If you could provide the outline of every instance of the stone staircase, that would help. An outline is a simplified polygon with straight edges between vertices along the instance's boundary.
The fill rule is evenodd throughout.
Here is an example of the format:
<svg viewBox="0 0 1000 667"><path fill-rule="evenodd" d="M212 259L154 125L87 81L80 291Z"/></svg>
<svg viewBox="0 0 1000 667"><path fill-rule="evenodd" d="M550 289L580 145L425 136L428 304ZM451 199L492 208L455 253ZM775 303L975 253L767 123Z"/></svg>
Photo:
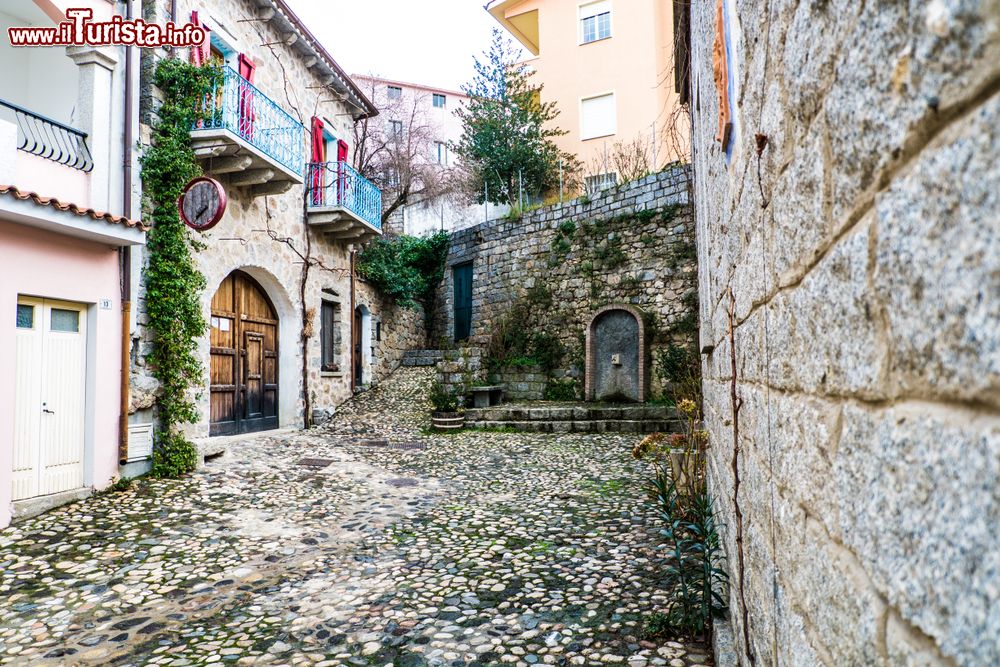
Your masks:
<svg viewBox="0 0 1000 667"><path fill-rule="evenodd" d="M444 351L440 350L407 350L404 354L401 365L405 367L425 367L434 366L444 358Z"/></svg>
<svg viewBox="0 0 1000 667"><path fill-rule="evenodd" d="M683 423L674 408L660 405L606 405L587 403L566 404L562 403L534 403L530 404L507 404L486 408L467 409L465 413L467 428L509 428L521 431L539 432L624 433L680 432Z"/></svg>

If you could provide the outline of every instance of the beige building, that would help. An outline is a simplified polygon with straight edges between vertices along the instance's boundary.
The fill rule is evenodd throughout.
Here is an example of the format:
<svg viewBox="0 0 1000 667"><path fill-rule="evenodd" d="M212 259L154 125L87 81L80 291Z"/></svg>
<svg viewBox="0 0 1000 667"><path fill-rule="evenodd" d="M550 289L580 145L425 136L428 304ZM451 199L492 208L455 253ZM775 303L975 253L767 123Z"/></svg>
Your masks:
<svg viewBox="0 0 1000 667"><path fill-rule="evenodd" d="M543 85L542 99L556 102L561 115L554 121L568 133L556 140L561 148L577 155L583 164L588 189L600 189L625 175L615 161L616 144L623 146L639 141L651 170L684 156L688 130L683 127L679 138L673 130L678 97L675 91L673 67L673 2L658 0L503 0L493 3L488 10L530 54L527 62L535 71L535 81Z"/></svg>

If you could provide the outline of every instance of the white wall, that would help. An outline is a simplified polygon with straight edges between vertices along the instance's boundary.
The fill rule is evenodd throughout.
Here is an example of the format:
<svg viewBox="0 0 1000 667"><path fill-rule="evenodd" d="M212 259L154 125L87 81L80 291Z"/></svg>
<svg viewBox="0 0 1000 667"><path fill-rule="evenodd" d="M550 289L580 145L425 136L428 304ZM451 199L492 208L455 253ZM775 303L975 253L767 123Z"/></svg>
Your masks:
<svg viewBox="0 0 1000 667"><path fill-rule="evenodd" d="M66 55L64 47L49 47L15 48L10 45L7 36L7 28L13 26L54 25L33 3L27 0L20 0L16 10L7 6L0 13L0 61L3 65L3 74L0 80L0 98L61 122L74 126L74 112L77 100L78 68ZM13 121L13 116L9 110L0 108L0 118Z"/></svg>

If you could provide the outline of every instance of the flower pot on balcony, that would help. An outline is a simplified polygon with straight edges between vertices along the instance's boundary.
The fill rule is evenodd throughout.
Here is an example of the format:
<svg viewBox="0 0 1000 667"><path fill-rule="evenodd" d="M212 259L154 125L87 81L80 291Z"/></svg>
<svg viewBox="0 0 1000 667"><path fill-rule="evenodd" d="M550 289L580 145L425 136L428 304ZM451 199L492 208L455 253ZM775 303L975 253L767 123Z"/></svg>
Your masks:
<svg viewBox="0 0 1000 667"><path fill-rule="evenodd" d="M465 417L463 413L455 412L444 412L434 411L432 414L432 429L443 432L461 430L464 426Z"/></svg>

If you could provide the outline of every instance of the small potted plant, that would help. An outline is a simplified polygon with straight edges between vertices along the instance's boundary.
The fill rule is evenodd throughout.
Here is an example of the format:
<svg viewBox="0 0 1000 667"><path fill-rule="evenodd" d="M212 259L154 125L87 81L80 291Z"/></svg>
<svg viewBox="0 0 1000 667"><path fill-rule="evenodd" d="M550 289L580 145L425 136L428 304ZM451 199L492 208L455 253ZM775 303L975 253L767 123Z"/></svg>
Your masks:
<svg viewBox="0 0 1000 667"><path fill-rule="evenodd" d="M435 430L442 431L458 430L464 428L464 415L459 410L459 397L453 392L445 388L443 384L437 381L431 386L430 399L433 408L432 415L432 425Z"/></svg>

